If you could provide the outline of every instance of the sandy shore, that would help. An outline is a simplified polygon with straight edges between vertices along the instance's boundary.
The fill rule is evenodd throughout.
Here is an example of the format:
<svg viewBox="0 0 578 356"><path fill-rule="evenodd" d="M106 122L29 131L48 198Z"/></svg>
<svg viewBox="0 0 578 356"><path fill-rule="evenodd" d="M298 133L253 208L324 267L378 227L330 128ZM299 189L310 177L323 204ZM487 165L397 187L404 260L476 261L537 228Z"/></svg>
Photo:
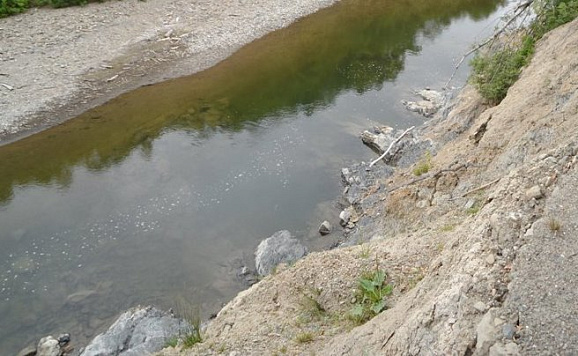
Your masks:
<svg viewBox="0 0 578 356"><path fill-rule="evenodd" d="M87 6L61 9L32 9L24 14L0 20L0 145L4 144L64 121L119 94L141 86L180 76L191 74L210 67L229 56L242 46L268 33L288 25L300 18L337 2L339 0L298 0L287 3L281 0L229 0L225 1L205 0L127 0L91 4Z"/></svg>

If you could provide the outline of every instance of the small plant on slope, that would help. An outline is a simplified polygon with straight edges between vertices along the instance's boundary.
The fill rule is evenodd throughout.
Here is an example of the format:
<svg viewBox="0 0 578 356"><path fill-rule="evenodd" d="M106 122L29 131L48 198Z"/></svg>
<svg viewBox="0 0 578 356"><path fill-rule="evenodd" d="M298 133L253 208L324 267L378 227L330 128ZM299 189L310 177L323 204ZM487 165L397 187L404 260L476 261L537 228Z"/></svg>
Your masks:
<svg viewBox="0 0 578 356"><path fill-rule="evenodd" d="M432 167L431 158L432 160L431 153L427 150L422 159L418 162L416 166L413 170L413 174L416 176L420 176L430 171Z"/></svg>
<svg viewBox="0 0 578 356"><path fill-rule="evenodd" d="M393 288L392 284L386 284L387 274L379 268L378 264L374 271L364 273L360 278L358 284L358 289L356 297L356 303L350 312L350 318L359 325L369 320L381 312L386 309L386 297L392 294Z"/></svg>

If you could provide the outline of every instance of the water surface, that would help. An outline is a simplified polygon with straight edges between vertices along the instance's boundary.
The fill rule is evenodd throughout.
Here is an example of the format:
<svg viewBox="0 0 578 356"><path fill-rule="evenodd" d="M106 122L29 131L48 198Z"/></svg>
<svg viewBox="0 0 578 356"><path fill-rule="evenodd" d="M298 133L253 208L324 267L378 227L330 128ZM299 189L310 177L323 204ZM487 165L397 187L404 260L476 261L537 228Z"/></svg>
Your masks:
<svg viewBox="0 0 578 356"><path fill-rule="evenodd" d="M332 240L315 236L316 227L324 219L336 222L335 198L340 194L339 169L352 162L372 159L375 155L361 144L357 133L376 124L402 128L422 123L423 119L404 110L399 101L411 98L411 90L425 86L440 88L453 70L452 62L460 57L475 39L493 28L500 3L492 0L433 1L421 0L347 0L251 44L217 66L199 74L145 87L121 96L62 125L0 148L0 349L12 354L33 340L49 333L71 332L78 345L99 332L122 310L138 304L155 304L162 308L174 307L178 301L199 304L206 316L244 287L236 277L236 268L251 263L253 251L260 241L280 229L288 229L314 249L329 245ZM468 68L462 68L455 81L462 84Z"/></svg>

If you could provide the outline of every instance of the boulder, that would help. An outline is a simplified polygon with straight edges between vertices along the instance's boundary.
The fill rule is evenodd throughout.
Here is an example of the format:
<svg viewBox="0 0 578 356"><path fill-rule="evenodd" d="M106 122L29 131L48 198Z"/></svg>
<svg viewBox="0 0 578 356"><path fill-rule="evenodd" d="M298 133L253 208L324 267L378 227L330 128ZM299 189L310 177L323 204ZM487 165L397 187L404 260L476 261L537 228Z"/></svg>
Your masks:
<svg viewBox="0 0 578 356"><path fill-rule="evenodd" d="M257 271L260 275L265 276L271 273L276 266L281 263L286 263L291 264L307 254L307 250L297 239L293 238L290 232L286 230L282 230L277 232L270 237L262 241L259 245L255 253L255 262Z"/></svg>
<svg viewBox="0 0 578 356"><path fill-rule="evenodd" d="M169 338L190 332L193 328L189 323L157 308L149 306L132 308L121 315L106 332L95 337L80 353L81 356L131 356L146 355L160 351L166 344L166 342Z"/></svg>

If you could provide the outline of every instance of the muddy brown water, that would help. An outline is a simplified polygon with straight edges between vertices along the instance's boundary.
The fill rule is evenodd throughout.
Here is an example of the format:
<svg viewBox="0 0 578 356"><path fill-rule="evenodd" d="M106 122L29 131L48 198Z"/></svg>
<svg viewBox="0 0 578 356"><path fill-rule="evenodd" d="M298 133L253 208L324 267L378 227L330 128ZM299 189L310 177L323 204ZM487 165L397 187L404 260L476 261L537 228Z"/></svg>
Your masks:
<svg viewBox="0 0 578 356"><path fill-rule="evenodd" d="M0 354L13 354L37 338L52 333L70 332L77 346L104 330L121 311L132 306L151 304L168 309L178 304L199 305L205 317L216 310L244 287L236 276L238 267L252 264L252 253L260 241L280 229L288 229L313 249L328 247L334 239L316 236L317 225L324 219L336 222L335 200L341 192L339 170L351 162L373 159L375 155L361 144L357 133L376 124L403 128L423 122L422 118L405 111L399 101L412 98L412 90L422 87L440 88L451 74L454 62L477 40L491 32L506 4L487 0L404 0L347 0L251 44L218 65L199 74L146 87L127 93L66 123L0 148ZM455 83L462 85L468 72L466 65L458 73Z"/></svg>

